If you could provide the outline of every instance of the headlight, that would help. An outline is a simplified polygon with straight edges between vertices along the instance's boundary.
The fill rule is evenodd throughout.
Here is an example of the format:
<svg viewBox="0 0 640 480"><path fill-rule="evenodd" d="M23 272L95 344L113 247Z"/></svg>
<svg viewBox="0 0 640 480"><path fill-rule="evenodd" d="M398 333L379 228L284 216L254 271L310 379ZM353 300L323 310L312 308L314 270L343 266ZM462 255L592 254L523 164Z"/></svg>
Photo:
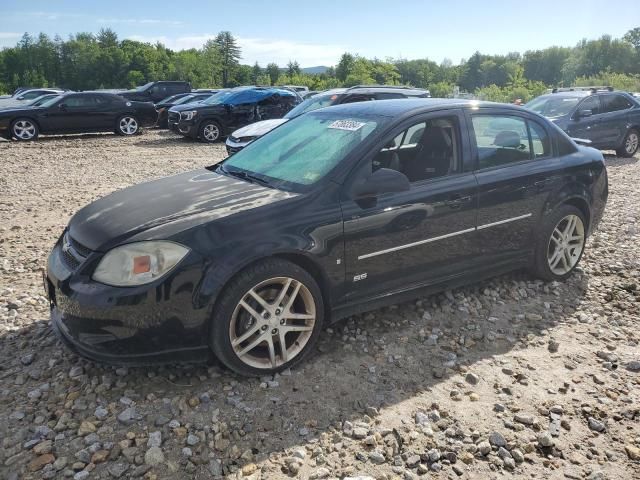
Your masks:
<svg viewBox="0 0 640 480"><path fill-rule="evenodd" d="M101 260L93 275L93 280L112 286L134 286L149 283L165 275L187 255L189 249L179 244L167 241L149 241L127 244L110 250Z"/></svg>
<svg viewBox="0 0 640 480"><path fill-rule="evenodd" d="M198 112L194 110L195 111L186 111L180 112L180 116L182 120L190 120L194 118L197 114Z"/></svg>

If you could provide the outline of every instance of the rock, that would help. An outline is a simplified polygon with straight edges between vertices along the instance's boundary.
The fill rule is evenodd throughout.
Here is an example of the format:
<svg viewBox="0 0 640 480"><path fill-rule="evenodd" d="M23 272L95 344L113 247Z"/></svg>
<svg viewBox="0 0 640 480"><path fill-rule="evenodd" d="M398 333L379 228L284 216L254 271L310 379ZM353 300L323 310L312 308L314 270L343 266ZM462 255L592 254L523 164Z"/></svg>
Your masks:
<svg viewBox="0 0 640 480"><path fill-rule="evenodd" d="M117 417L118 422L124 425L129 425L133 424L136 420L137 416L135 407L129 407L122 411Z"/></svg>
<svg viewBox="0 0 640 480"><path fill-rule="evenodd" d="M630 444L626 444L628 445L625 445L625 450L629 459L635 461L640 461L640 448Z"/></svg>
<svg viewBox="0 0 640 480"><path fill-rule="evenodd" d="M83 375L84 371L82 366L75 366L70 369L68 376L73 379L79 378L79 377Z"/></svg>
<svg viewBox="0 0 640 480"><path fill-rule="evenodd" d="M73 476L73 480L86 480L88 477L89 479L90 472L86 470L82 470L78 472Z"/></svg>
<svg viewBox="0 0 640 480"><path fill-rule="evenodd" d="M546 431L541 433L537 436L537 440L541 447L549 447L553 446L554 442L554 441L551 435L548 431Z"/></svg>
<svg viewBox="0 0 640 480"><path fill-rule="evenodd" d="M311 480L319 480L328 478L331 474L331 472L326 468L322 467L317 470L310 475L309 478Z"/></svg>
<svg viewBox="0 0 640 480"><path fill-rule="evenodd" d="M421 459L419 455L411 455L406 459L405 463L409 468L413 468L417 466L420 462Z"/></svg>
<svg viewBox="0 0 640 480"><path fill-rule="evenodd" d="M640 360L635 360L628 362L626 365L626 369L633 372L640 372Z"/></svg>
<svg viewBox="0 0 640 480"><path fill-rule="evenodd" d="M44 466L52 463L55 461L55 457L51 453L44 454L37 457L30 461L26 468L30 472L35 472L41 470Z"/></svg>
<svg viewBox="0 0 640 480"><path fill-rule="evenodd" d="M102 463L106 461L108 459L109 455L109 450L106 450L102 449L104 450L99 450L94 453L91 458L91 463L96 464Z"/></svg>
<svg viewBox="0 0 640 480"><path fill-rule="evenodd" d="M95 409L94 414L94 416L99 420L103 420L107 418L109 414L108 410L104 407L103 406L99 406Z"/></svg>
<svg viewBox="0 0 640 480"><path fill-rule="evenodd" d="M514 417L514 421L528 426L533 425L535 419L532 415L516 414Z"/></svg>
<svg viewBox="0 0 640 480"><path fill-rule="evenodd" d="M372 463L377 464L381 464L385 462L386 460L384 456L380 451L374 450L369 455L369 459Z"/></svg>
<svg viewBox="0 0 640 480"><path fill-rule="evenodd" d="M460 461L467 465L472 463L474 459L474 455L467 451L463 451L459 454L458 459L459 457ZM491 451L491 448L489 444L489 451Z"/></svg>
<svg viewBox="0 0 640 480"><path fill-rule="evenodd" d="M353 435L352 433L353 438L360 439L364 439L368 434L368 429L361 427L357 427L353 429Z"/></svg>
<svg viewBox="0 0 640 480"><path fill-rule="evenodd" d="M598 420L593 417L588 417L588 425L591 430L598 432L602 432L606 430L606 426L602 421Z"/></svg>
<svg viewBox="0 0 640 480"><path fill-rule="evenodd" d="M507 458L503 458L503 462L504 466L507 470L514 470L516 466L514 459L510 457L505 457Z"/></svg>
<svg viewBox="0 0 640 480"><path fill-rule="evenodd" d="M54 443L50 440L46 440L46 441L41 442L34 446L33 451L36 455L41 455L51 453L52 449L52 444Z"/></svg>
<svg viewBox="0 0 640 480"><path fill-rule="evenodd" d="M518 449L513 449L510 453L516 463L523 463L524 461L524 456L522 452Z"/></svg>
<svg viewBox="0 0 640 480"><path fill-rule="evenodd" d="M477 385L480 379L479 376L473 373L470 372L466 374L465 378L466 382L472 385Z"/></svg>
<svg viewBox="0 0 640 480"><path fill-rule="evenodd" d="M63 469L67 466L68 461L67 457L59 457L53 462L53 466L56 471L59 471Z"/></svg>
<svg viewBox="0 0 640 480"><path fill-rule="evenodd" d="M194 446L200 442L200 437L197 437L199 436L193 434L189 434L187 437L186 441L188 445L193 446Z"/></svg>
<svg viewBox="0 0 640 480"><path fill-rule="evenodd" d="M489 437L489 443L494 446L498 447L502 447L506 446L506 441L504 437L498 432L492 432Z"/></svg>
<svg viewBox="0 0 640 480"><path fill-rule="evenodd" d="M119 478L128 470L129 466L128 464L124 463L111 463L107 468L108 473L113 477L115 478Z"/></svg>
<svg viewBox="0 0 640 480"><path fill-rule="evenodd" d="M162 435L160 431L156 431L151 433L150 432L149 437L147 443L147 447L160 447L162 444Z"/></svg>
<svg viewBox="0 0 640 480"><path fill-rule="evenodd" d="M548 343L548 350L550 353L554 353L558 352L560 344L560 343L553 339L550 339Z"/></svg>
<svg viewBox="0 0 640 480"><path fill-rule="evenodd" d="M491 452L492 448L490 443L486 441L485 441L478 443L478 451L479 451L481 455L485 456L489 454Z"/></svg>
<svg viewBox="0 0 640 480"><path fill-rule="evenodd" d="M82 421L77 433L78 436L85 436L96 431L96 427L94 423L87 421Z"/></svg>
<svg viewBox="0 0 640 480"><path fill-rule="evenodd" d="M418 425L422 425L427 424L429 423L429 419L428 415L422 412L416 412L415 417L415 423Z"/></svg>
<svg viewBox="0 0 640 480"><path fill-rule="evenodd" d="M218 477L222 476L223 472L222 462L218 459L213 459L209 461L208 468L209 473L215 478Z"/></svg>
<svg viewBox="0 0 640 480"><path fill-rule="evenodd" d="M159 447L155 446L148 449L144 456L144 460L147 465L154 466L158 465L164 462L164 455L162 451Z"/></svg>

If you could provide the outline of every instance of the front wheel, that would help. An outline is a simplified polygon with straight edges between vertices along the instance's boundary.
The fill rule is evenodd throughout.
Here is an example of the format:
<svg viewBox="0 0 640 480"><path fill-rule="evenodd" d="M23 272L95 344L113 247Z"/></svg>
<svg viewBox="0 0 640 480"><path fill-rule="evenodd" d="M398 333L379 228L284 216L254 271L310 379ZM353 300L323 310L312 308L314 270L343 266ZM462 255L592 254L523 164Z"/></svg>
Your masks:
<svg viewBox="0 0 640 480"><path fill-rule="evenodd" d="M221 136L221 130L220 126L217 122L210 120L204 120L200 126L199 133L199 137L201 141L208 143L214 143L218 141Z"/></svg>
<svg viewBox="0 0 640 480"><path fill-rule="evenodd" d="M537 239L534 272L538 277L548 281L563 280L571 274L581 259L585 247L587 230L584 214L576 207L569 205L563 205L547 217L542 223Z"/></svg>
<svg viewBox="0 0 640 480"><path fill-rule="evenodd" d="M217 358L233 371L246 376L268 375L290 367L302 360L314 346L320 333L324 314L323 300L319 286L310 274L297 265L284 260L274 259L262 262L248 268L235 277L226 288L215 308L210 340L210 345Z"/></svg>
<svg viewBox="0 0 640 480"><path fill-rule="evenodd" d="M621 148L616 151L617 155L621 157L632 157L637 152L640 145L640 133L636 130L632 129L627 132Z"/></svg>
<svg viewBox="0 0 640 480"><path fill-rule="evenodd" d="M134 135L139 132L139 125L138 121L135 116L129 115L125 115L120 117L116 123L116 127L115 132L120 135L127 136Z"/></svg>
<svg viewBox="0 0 640 480"><path fill-rule="evenodd" d="M25 118L21 118L16 120L12 123L11 130L12 136L19 141L27 141L36 140L38 136L39 132L38 126L33 120Z"/></svg>

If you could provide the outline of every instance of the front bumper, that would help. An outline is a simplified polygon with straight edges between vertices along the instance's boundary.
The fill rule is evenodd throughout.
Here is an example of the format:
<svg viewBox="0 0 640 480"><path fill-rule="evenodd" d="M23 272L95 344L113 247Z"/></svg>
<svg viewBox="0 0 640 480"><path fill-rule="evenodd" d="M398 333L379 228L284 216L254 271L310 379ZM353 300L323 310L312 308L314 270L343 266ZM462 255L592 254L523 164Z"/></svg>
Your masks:
<svg viewBox="0 0 640 480"><path fill-rule="evenodd" d="M54 330L69 347L81 355L101 362L138 365L162 363L206 361L211 356L207 340L207 308L195 308L193 302L193 286L198 284L196 271L189 269L172 273L160 282L138 287L113 287L93 281L82 269L99 261L99 254L93 253L75 271L67 265L59 242L54 248L50 255L45 276L45 289L51 305L51 323Z"/></svg>
<svg viewBox="0 0 640 480"><path fill-rule="evenodd" d="M198 125L191 121L178 120L180 121L169 121L169 128L176 133L181 135L190 137L195 139L198 135Z"/></svg>

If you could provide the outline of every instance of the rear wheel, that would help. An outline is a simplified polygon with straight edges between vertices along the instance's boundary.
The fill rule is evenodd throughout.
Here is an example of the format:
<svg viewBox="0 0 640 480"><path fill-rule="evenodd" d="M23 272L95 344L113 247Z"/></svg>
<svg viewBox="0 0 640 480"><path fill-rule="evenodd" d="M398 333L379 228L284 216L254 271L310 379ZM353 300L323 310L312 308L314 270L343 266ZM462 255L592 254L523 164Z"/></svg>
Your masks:
<svg viewBox="0 0 640 480"><path fill-rule="evenodd" d="M312 348L320 334L324 312L324 308L320 290L316 282L310 274L295 264L279 259L263 261L246 269L229 283L216 307L211 332L210 345L219 360L232 370L240 374L250 376L271 374L290 367L302 360Z"/></svg>
<svg viewBox="0 0 640 480"><path fill-rule="evenodd" d="M29 141L37 139L39 132L38 126L33 120L25 118L21 118L16 120L12 123L11 129L11 133L13 137L20 141Z"/></svg>
<svg viewBox="0 0 640 480"><path fill-rule="evenodd" d="M213 143L220 140L221 134L221 130L220 126L217 122L210 120L206 120L201 123L199 131L199 137L201 141L209 143Z"/></svg>
<svg viewBox="0 0 640 480"><path fill-rule="evenodd" d="M116 123L116 127L115 132L120 135L128 136L130 135L134 135L139 132L139 124L137 119L132 115L125 115L120 117Z"/></svg>
<svg viewBox="0 0 640 480"><path fill-rule="evenodd" d="M563 205L551 214L543 221L537 240L534 273L541 278L549 281L565 279L571 274L579 262L583 254L586 240L586 220L583 213L576 207L569 205Z"/></svg>
<svg viewBox="0 0 640 480"><path fill-rule="evenodd" d="M637 152L640 145L640 133L636 130L632 129L627 132L621 148L617 149L616 154L621 157L631 157Z"/></svg>

